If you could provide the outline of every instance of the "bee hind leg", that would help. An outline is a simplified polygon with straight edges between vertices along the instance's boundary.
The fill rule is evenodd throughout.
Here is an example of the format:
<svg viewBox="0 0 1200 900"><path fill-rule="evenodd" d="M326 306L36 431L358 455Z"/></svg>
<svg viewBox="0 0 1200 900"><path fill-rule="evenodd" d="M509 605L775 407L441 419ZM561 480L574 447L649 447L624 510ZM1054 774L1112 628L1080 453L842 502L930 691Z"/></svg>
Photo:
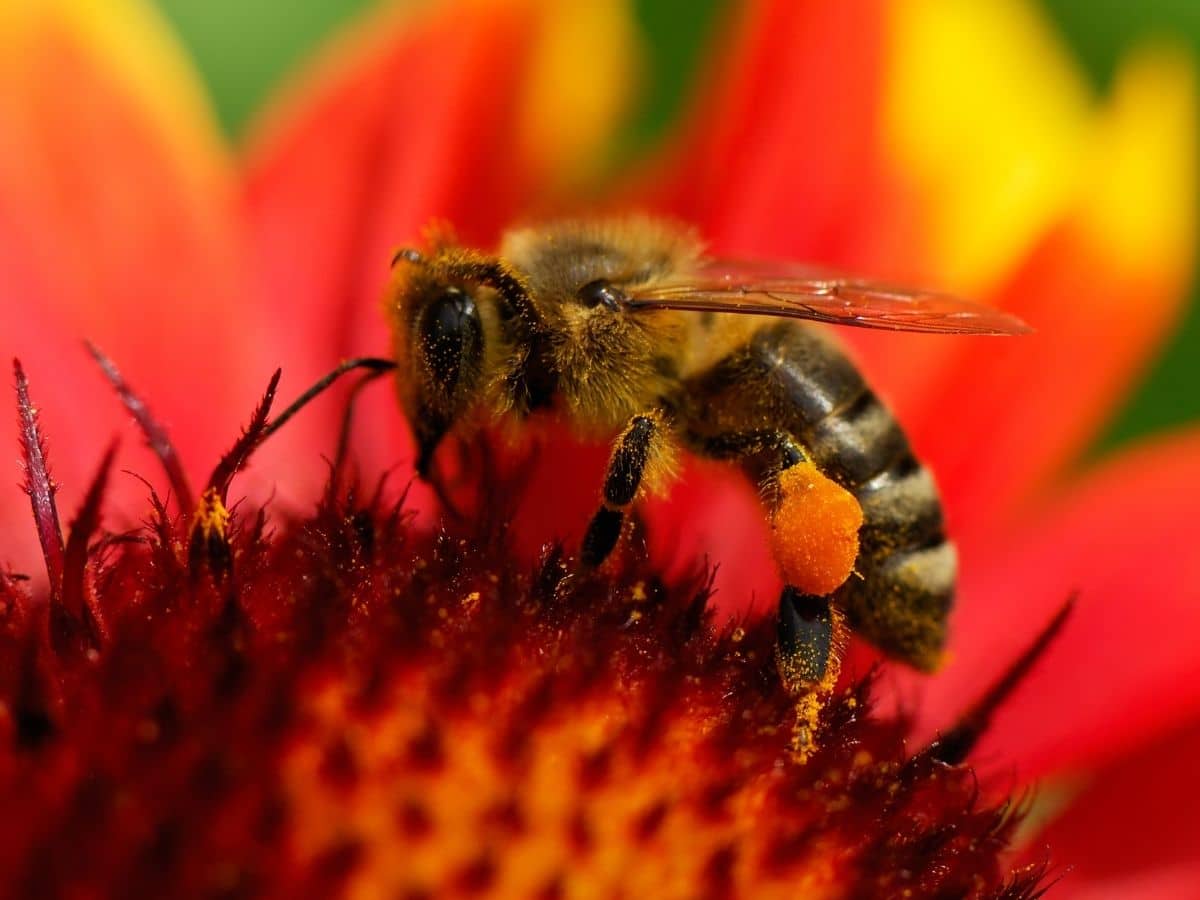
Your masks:
<svg viewBox="0 0 1200 900"><path fill-rule="evenodd" d="M581 560L584 568L594 568L603 564L618 543L624 526L625 512L637 498L647 480L654 482L661 480L670 468L673 458L674 445L661 412L654 410L633 417L615 442L605 474L601 505L589 524L581 549Z"/></svg>
<svg viewBox="0 0 1200 900"><path fill-rule="evenodd" d="M836 684L847 631L844 612L831 598L851 574L859 552L858 531L862 523L861 507L851 493L819 471L793 436L783 430L764 429L709 436L695 442L701 452L714 458L739 460L760 478L771 521L773 552L786 583L779 600L776 663L784 689L797 701L791 749L802 762L816 749L818 720L823 703Z"/></svg>
<svg viewBox="0 0 1200 900"><path fill-rule="evenodd" d="M796 699L796 718L793 728L792 749L802 763L815 750L819 715L824 701L837 682L846 636L845 614L827 597L805 594L793 586L784 586L779 600L776 663L784 689Z"/></svg>

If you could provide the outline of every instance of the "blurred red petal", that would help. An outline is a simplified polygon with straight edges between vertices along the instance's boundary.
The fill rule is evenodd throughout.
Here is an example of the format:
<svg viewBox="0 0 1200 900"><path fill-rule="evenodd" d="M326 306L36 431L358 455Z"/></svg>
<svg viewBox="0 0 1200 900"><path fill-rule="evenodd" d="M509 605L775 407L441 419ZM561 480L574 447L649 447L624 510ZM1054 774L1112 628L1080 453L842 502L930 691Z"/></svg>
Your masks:
<svg viewBox="0 0 1200 900"><path fill-rule="evenodd" d="M1191 861L1167 868L1157 868L1127 876L1120 876L1099 881L1077 883L1065 879L1054 886L1053 893L1055 898L1061 897L1065 900L1127 900L1131 898L1152 898L1156 900L1192 900L1200 895L1200 864Z"/></svg>
<svg viewBox="0 0 1200 900"><path fill-rule="evenodd" d="M947 364L926 395L904 418L916 445L938 476L953 533L965 537L974 530L993 527L1078 453L1111 414L1115 399L1125 395L1176 318L1182 292L1176 278L1116 271L1099 248L1074 230L1063 229L1048 237L1002 292L1002 306L1033 323L1037 333L1012 339L961 339L944 358ZM904 349L919 353L925 342L914 337Z"/></svg>
<svg viewBox="0 0 1200 900"><path fill-rule="evenodd" d="M709 102L696 110L688 132L693 144L674 165L665 207L699 223L718 251L815 259L886 277L925 278L962 259L938 260L934 248L999 244L978 238L997 228L1036 248L991 300L1025 315L1040 332L1034 338L1005 342L848 333L840 336L860 350L864 367L907 425L944 485L953 531L992 521L1078 453L1132 383L1178 312L1194 228L1189 190L1194 167L1193 89L1190 65L1166 53L1146 53L1122 68L1111 97L1098 112L1088 112L1041 21L1021 10L965 9L945 17L928 10L913 23L909 6L881 4L760 3L754 6ZM977 222L947 213L961 198L956 184L927 183L898 160L894 116L944 101L958 104L931 143L953 155L956 130L971 129L961 140L973 141L981 125L962 83L994 91L997 73L1032 52L1046 53L1044 87L1027 79L1003 87L1029 94L1029 104L1004 109L997 128L1032 129L1028 154L1007 132L969 174L992 203ZM950 87L920 57L923 51L963 52L955 40L979 40L977 70L969 63ZM1075 161L1063 196L1029 199L1029 184L1050 184L1067 148ZM986 171L1013 182L1014 197L998 202ZM894 98L884 77L908 77L908 92ZM995 48L987 43L988 26L1002 29ZM1049 122L1055 139L1041 140Z"/></svg>
<svg viewBox="0 0 1200 900"><path fill-rule="evenodd" d="M685 466L682 481L668 498L647 507L649 547L654 560L673 576L693 572L702 561L713 568L714 605L720 614L736 617L774 615L782 583L770 547L767 520L756 490L740 471L721 464L696 461Z"/></svg>
<svg viewBox="0 0 1200 900"><path fill-rule="evenodd" d="M119 3L111 20L86 5L34 4L6 21L0 72L0 274L4 315L3 356L23 358L35 400L42 406L54 472L64 485L62 509L66 517L75 506L108 438L128 419L81 345L86 336L111 353L168 424L188 463L199 471L211 465L260 388L248 386L267 371L257 366L255 327L241 301L232 174L190 74L158 22L137 4ZM0 500L0 527L16 537L5 550L21 568L28 565L28 504L9 486ZM144 485L119 477L112 488L135 520L145 495ZM158 466L144 453L131 463L128 451L122 464L156 478Z"/></svg>
<svg viewBox="0 0 1200 900"><path fill-rule="evenodd" d="M1196 759L1200 757L1200 724L1194 724L1100 770L1089 774L1087 784L1038 838L1036 843L1051 846L1055 863L1071 868L1055 892L1067 898L1135 897L1188 898L1200 897L1200 860L1196 859L1200 842L1200 818L1194 813L1200 801L1200 781L1196 776Z"/></svg>
<svg viewBox="0 0 1200 900"><path fill-rule="evenodd" d="M816 1L765 0L752 6L726 65L709 74L712 91L702 93L686 132L681 158L671 163L669 182L659 201L672 213L699 224L704 235L722 252L845 262L849 246L862 244L872 206L867 200L873 177L883 64L883 3L879 0L827 3Z"/></svg>
<svg viewBox="0 0 1200 900"><path fill-rule="evenodd" d="M527 177L515 158L510 123L519 99L523 57L531 28L528 4L449 4L433 11L390 8L364 22L296 92L297 103L278 110L251 155L245 195L258 285L288 347L282 358L294 361L284 373L285 395L331 368L342 356L389 353L385 322L377 307L389 260L398 243L417 243L432 219L448 219L466 242L489 246L522 200ZM411 441L389 390L381 386L365 395L360 422L369 422L370 441L364 441L359 455L368 471L377 471L407 458ZM272 469L304 446L311 483L324 478L313 448L332 449L336 403L327 402L264 450Z"/></svg>
<svg viewBox="0 0 1200 900"><path fill-rule="evenodd" d="M1129 452L1091 474L1006 540L962 544L962 587L952 626L950 662L938 676L913 688L923 694L918 709L927 725L946 725L1015 656L1069 595L1079 594L1074 616L1042 660L999 713L979 749L978 758L1015 760L1022 777L1097 765L1153 738L1175 723L1200 711L1200 661L1194 636L1200 632L1200 556L1195 551L1195 512L1200 499L1200 433L1192 432Z"/></svg>
<svg viewBox="0 0 1200 900"><path fill-rule="evenodd" d="M1000 531L1038 488L1075 456L1111 413L1114 398L1124 394L1174 320L1181 294L1177 282L1167 276L1155 279L1113 272L1091 242L1065 229L1047 240L1003 291L1003 306L1037 324L1037 333L1016 338L952 338L917 335L872 335L868 352L858 354L871 382L886 396L900 400L894 408L919 454L935 473L943 495L950 535L968 544ZM722 581L737 567L739 583L755 579L752 569L722 547L719 537L707 550L724 567ZM680 521L703 514L702 503L679 500L688 511ZM709 531L731 530L741 543L747 514L738 526L714 525ZM923 387L920 394L905 391L905 385ZM964 558L964 572L973 564Z"/></svg>
<svg viewBox="0 0 1200 900"><path fill-rule="evenodd" d="M755 488L736 467L697 459L684 459L678 481L662 496L648 499L637 508L650 558L668 580L697 576L705 565L714 569L714 606L718 614L742 618L751 615L774 614L781 584L770 550L767 522ZM547 540L562 539L569 553L576 553L587 525L597 509L610 446L605 443L581 443L556 427L541 432L537 451L543 464L533 467L512 518L517 552L531 561Z"/></svg>

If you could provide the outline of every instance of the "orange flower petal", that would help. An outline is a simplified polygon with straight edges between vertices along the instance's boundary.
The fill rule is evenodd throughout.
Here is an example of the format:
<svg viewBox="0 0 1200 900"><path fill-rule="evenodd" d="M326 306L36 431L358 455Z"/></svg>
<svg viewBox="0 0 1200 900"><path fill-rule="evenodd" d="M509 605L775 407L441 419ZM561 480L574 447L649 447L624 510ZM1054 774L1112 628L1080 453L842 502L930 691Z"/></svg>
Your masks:
<svg viewBox="0 0 1200 900"><path fill-rule="evenodd" d="M972 542L961 546L963 579L959 602L951 621L950 662L938 678L927 682L920 712L929 723L947 724L1014 657L1070 594L1079 595L1074 614L1043 659L997 716L978 757L1018 760L1023 777L1100 763L1142 743L1200 709L1200 662L1194 640L1200 626L1200 556L1195 551L1195 518L1200 492L1200 432L1194 431L1129 453L1083 479L1048 510L1004 541Z"/></svg>
<svg viewBox="0 0 1200 900"><path fill-rule="evenodd" d="M197 84L163 25L146 5L130 0L99 5L78 0L0 5L0 230L0 295L4 313L3 356L22 356L36 397L49 408L44 419L57 476L64 484L64 515L76 505L107 437L128 419L81 345L85 336L103 347L146 392L192 466L209 467L260 388L247 383L269 374L252 353L253 323L239 302L232 175ZM16 490L7 488L0 503L0 525L8 534L30 535L27 503ZM144 486L119 478L114 489L144 499ZM144 456L130 466L154 476L158 468ZM26 566L30 556L17 550L17 563ZM125 504L135 517L140 505ZM195 404L198 389L207 403Z"/></svg>

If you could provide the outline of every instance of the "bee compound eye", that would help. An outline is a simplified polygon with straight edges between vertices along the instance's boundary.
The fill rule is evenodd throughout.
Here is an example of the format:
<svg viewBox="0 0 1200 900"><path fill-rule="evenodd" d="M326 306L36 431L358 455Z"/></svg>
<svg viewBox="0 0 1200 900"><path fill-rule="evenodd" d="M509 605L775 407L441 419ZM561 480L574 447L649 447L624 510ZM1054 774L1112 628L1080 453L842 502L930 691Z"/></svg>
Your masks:
<svg viewBox="0 0 1200 900"><path fill-rule="evenodd" d="M608 281L600 279L585 284L578 292L579 299L589 308L594 308L598 305L602 305L611 310L617 310L622 306L626 298L622 292Z"/></svg>
<svg viewBox="0 0 1200 900"><path fill-rule="evenodd" d="M431 374L445 390L452 390L460 378L464 364L470 365L477 362L481 352L482 332L478 311L474 299L467 293L457 288L448 288L427 306L420 319L419 332L422 351Z"/></svg>

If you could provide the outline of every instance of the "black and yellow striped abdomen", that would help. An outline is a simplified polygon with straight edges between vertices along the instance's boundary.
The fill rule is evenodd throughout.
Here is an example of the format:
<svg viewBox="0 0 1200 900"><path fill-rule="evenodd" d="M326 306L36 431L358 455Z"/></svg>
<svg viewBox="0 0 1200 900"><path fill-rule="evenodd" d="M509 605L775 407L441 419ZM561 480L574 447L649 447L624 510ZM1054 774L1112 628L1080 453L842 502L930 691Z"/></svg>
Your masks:
<svg viewBox="0 0 1200 900"><path fill-rule="evenodd" d="M855 573L835 594L854 629L888 654L923 670L937 667L946 633L946 621L954 596L956 569L955 549L944 537L941 505L932 476L916 459L900 427L841 349L810 327L791 322L769 322L750 333L743 344L707 370L688 378L680 412L688 442L700 454L730 434L782 430L794 437L824 473L841 484L857 498L865 515ZM762 474L763 459L748 459L751 474Z"/></svg>

